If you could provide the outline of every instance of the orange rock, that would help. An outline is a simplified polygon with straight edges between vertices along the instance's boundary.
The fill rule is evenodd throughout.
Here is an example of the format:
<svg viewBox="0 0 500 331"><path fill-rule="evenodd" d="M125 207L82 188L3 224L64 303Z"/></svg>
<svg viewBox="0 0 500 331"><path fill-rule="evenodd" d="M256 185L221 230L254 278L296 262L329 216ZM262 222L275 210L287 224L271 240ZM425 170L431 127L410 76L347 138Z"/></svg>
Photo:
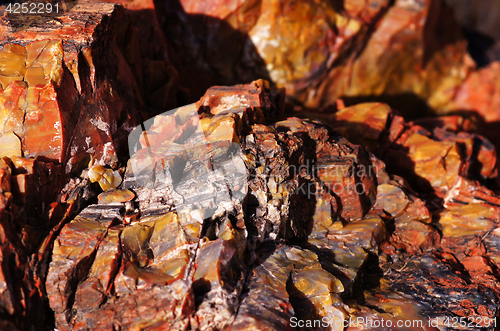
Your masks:
<svg viewBox="0 0 500 331"><path fill-rule="evenodd" d="M23 46L15 44L6 44L0 54L0 85L4 90L11 82L18 81L22 81L26 71L26 50Z"/></svg>
<svg viewBox="0 0 500 331"><path fill-rule="evenodd" d="M10 157L10 161L11 161L14 172L15 173L23 173L32 174L34 173L35 165L38 162L31 158L18 157L12 156L14 157Z"/></svg>
<svg viewBox="0 0 500 331"><path fill-rule="evenodd" d="M25 156L44 156L47 160L61 163L64 159L64 152L67 146L64 144L62 115L57 103L54 99L44 103L40 108L27 113L25 122L26 128L25 134L23 139L24 151Z"/></svg>
<svg viewBox="0 0 500 331"><path fill-rule="evenodd" d="M444 109L449 111L454 110L467 110L474 111L481 115L486 122L500 121L500 63L495 61L487 67L474 72L469 75L462 85L458 88L452 103Z"/></svg>
<svg viewBox="0 0 500 331"><path fill-rule="evenodd" d="M100 194L98 198L100 204L125 202L132 200L135 196L135 195L132 191L124 189L120 190L109 190Z"/></svg>
<svg viewBox="0 0 500 331"><path fill-rule="evenodd" d="M0 187L1 193L10 192L11 190L11 181L10 183L11 178L10 173L10 169L0 168Z"/></svg>
<svg viewBox="0 0 500 331"><path fill-rule="evenodd" d="M499 285L494 273L488 261L485 257L479 256L468 256L460 261L467 271L471 277L472 281L477 283L486 284L494 288L500 289L500 285Z"/></svg>
<svg viewBox="0 0 500 331"><path fill-rule="evenodd" d="M494 220L496 216L496 209L492 206L486 204L476 203L472 203L467 205L459 205L450 207L440 215L439 223L442 227L443 237L455 237L468 236L476 234L484 233L494 228Z"/></svg>
<svg viewBox="0 0 500 331"><path fill-rule="evenodd" d="M149 22L132 22L131 18L135 13L125 11L122 7L107 3L84 2L72 4L69 11L63 10L58 21L52 21L42 28L37 25L40 17L31 15L29 19L21 15L10 16L5 13L0 18L0 43L3 47L0 56L0 133L13 132L21 138L23 155L33 157L42 157L46 160L63 164L65 174L80 172L92 155L99 164L118 165L118 154L125 145L128 133L138 124L144 110L164 111L165 106L175 104L176 74L166 58L165 44L159 41L152 49L136 29L139 25L148 33L159 33L155 15L138 14L149 18ZM153 8L152 1L138 1L125 4L135 8ZM109 37L121 40L118 44L107 43ZM146 68L157 67L151 76ZM152 51L142 52L140 43ZM96 76L101 78L98 86Z"/></svg>
<svg viewBox="0 0 500 331"><path fill-rule="evenodd" d="M88 172L88 176L91 182L98 182L103 191L106 191L110 189L115 189L121 184L122 178L118 172L111 169L105 168L101 165L97 165L90 168Z"/></svg>

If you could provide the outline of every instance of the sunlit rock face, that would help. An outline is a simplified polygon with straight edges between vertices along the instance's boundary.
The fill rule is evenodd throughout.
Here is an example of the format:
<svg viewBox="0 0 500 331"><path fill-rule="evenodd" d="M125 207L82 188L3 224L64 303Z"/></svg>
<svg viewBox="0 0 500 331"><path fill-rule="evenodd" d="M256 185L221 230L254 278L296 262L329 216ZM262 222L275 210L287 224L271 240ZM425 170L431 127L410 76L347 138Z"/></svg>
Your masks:
<svg viewBox="0 0 500 331"><path fill-rule="evenodd" d="M465 147L471 135L431 131L405 121L384 104L361 104L324 117L324 122L293 117L275 119L280 114L282 95L271 94L267 82L261 80L245 85L210 88L198 102L159 115L137 127L128 138L131 155L121 185L99 194L99 204L91 205L63 227L55 240L45 285L57 328L61 330L92 328L210 330L284 330L297 328L318 330L371 329L384 321L396 324L409 320L415 321L411 329L418 330L421 322L430 327L442 327L445 320L466 312L492 323L497 307L495 269L498 248L497 237L498 198L478 181L496 176L480 153L453 153L454 143L463 142ZM394 145L400 145L412 162L386 164L376 156L393 160ZM433 162L436 157L451 165L429 172L425 162ZM487 141L483 139L477 150L489 153ZM410 180L416 191L401 177L390 173L389 168ZM432 142L433 149L422 148L421 139ZM353 145L337 132L362 143ZM476 302L478 308L471 310L469 302ZM478 235L484 236L484 243L474 239ZM476 185L474 190L464 189L465 185ZM430 130L434 122L425 122ZM466 167L475 162L479 167Z"/></svg>
<svg viewBox="0 0 500 331"><path fill-rule="evenodd" d="M0 14L0 27L0 330L295 330L453 329L464 320L472 328L495 329L498 315L500 247L498 179L496 150L500 101L499 64L494 62L478 70L467 52L466 41L443 0L360 1L190 0L113 0L116 4L80 0L64 2L63 12L50 16Z"/></svg>
<svg viewBox="0 0 500 331"><path fill-rule="evenodd" d="M118 170L128 159L127 138L132 129L147 118L177 106L177 74L169 62L152 4L136 6L137 11L131 11L111 3L88 1L60 2L55 13L55 3L43 3L46 8L53 5L51 14L39 15L40 5L34 13L9 13L3 1L0 14L0 226L2 234L0 239L1 281L1 330L15 330L15 326L22 330L53 329L54 322L46 295L44 283L54 241L63 226L77 215L90 201L97 202L96 196L101 188L84 176L79 177L84 169L91 167L88 173L108 191L120 184L123 175ZM130 194L121 190L121 197L110 195L101 201L130 201Z"/></svg>
<svg viewBox="0 0 500 331"><path fill-rule="evenodd" d="M78 174L93 159L95 164L118 166L126 147L126 138L132 129L146 118L176 105L176 73L166 57L166 46L160 39L153 50L148 47L149 41L144 39L139 32L158 29L156 21L150 21L149 25L136 20L133 13L111 3L99 3L82 1L60 10L59 15L52 15L61 22L55 25L52 16L2 14L0 28L0 134L14 133L21 141L22 156L31 157L64 164L64 173ZM151 74L154 65L156 72Z"/></svg>
<svg viewBox="0 0 500 331"><path fill-rule="evenodd" d="M446 3L438 0L412 1L298 1L245 0L211 1L170 0L155 2L163 29L174 54L173 59L181 74L181 80L198 97L210 86L216 84L232 84L249 81L256 78L265 77L278 87L286 87L289 99L310 110L330 105L338 98L346 98L350 104L365 100L380 99L405 108L400 111L412 116L420 115L427 107L439 112L465 110L454 104L456 89L475 72L475 64L467 51L467 42ZM482 106L479 113L495 112L493 103ZM188 78L195 72L204 79L193 80ZM482 82L485 88L492 85ZM489 95L485 90L478 94ZM411 97L412 104L405 103Z"/></svg>

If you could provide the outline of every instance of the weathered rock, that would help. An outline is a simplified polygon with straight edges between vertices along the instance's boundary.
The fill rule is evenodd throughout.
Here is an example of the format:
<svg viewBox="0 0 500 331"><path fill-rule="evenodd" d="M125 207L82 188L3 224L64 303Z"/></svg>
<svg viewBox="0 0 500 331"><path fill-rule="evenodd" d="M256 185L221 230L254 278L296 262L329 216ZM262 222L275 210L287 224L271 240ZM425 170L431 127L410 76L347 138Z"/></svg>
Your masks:
<svg viewBox="0 0 500 331"><path fill-rule="evenodd" d="M415 298L407 294L403 295L398 293L391 292L386 289L381 289L376 292L370 291L365 292L363 297L367 305L355 307L350 319L344 323L346 330L364 330L400 328L407 330L436 330L437 327L442 326L437 319L430 319L423 313L430 307L420 302Z"/></svg>
<svg viewBox="0 0 500 331"><path fill-rule="evenodd" d="M290 326L290 319L294 316L294 312L287 289L287 284L293 267L291 261L288 260L285 254L288 247L284 246L275 251L250 272L250 276L248 282L242 295L241 302L235 320L231 326L231 330L251 330L253 329L290 330L294 329Z"/></svg>
<svg viewBox="0 0 500 331"><path fill-rule="evenodd" d="M339 131L358 138L382 157L390 160L395 146L405 146L415 166L407 176L416 187L415 192L404 178L389 173L395 166L388 167L363 147L351 144L321 122L290 117L275 123L270 114L278 108L264 82L255 82L250 85L210 89L200 102L160 115L132 133L129 142L134 153L128 164L122 188L105 192L99 204L88 207L73 221L64 227L56 240L46 285L51 307L56 313L56 328L77 331L91 325L96 328L168 328L205 330L292 329L298 326L317 330L370 329L370 323L386 321L400 323L411 319L431 329L456 316L491 319L496 315L498 284L494 263L498 263L498 198L473 177L482 180L497 176L487 159L493 150L485 139L468 133L454 133L434 127L431 132L411 123L406 123L387 106L375 104L346 108L327 119ZM441 160L451 156L450 150L457 149L456 155L442 171L430 172L427 167L444 148L446 152ZM417 176L427 176L439 184L421 188ZM359 191L347 189L350 183L361 183ZM454 185L452 190L445 192L448 179ZM420 140L432 143L433 149L421 144ZM98 316L109 316L101 322ZM135 313L136 305L143 313Z"/></svg>
<svg viewBox="0 0 500 331"><path fill-rule="evenodd" d="M490 134L496 127L497 63L475 72L461 35L442 1L346 1L341 5L324 1L285 2L259 1L214 2L170 1L154 3L150 0L133 0L119 6L93 2L64 3L66 11L54 18L3 15L0 60L0 322L3 328L78 330L192 330L375 329L374 322L415 322L406 329L452 328L446 321L459 316L488 330L498 313L500 246L498 226L500 199L496 194L496 153L492 143L473 131ZM262 80L245 85L211 87L199 101L143 122L148 116L176 107L176 73L170 65L156 16L166 32L171 54L192 97L198 97L209 85L269 77L272 84ZM301 113L305 118L283 117L284 91L272 95L270 87L286 87L291 100L312 109L336 102L337 113ZM424 102L441 114L461 113L408 122L384 103L367 103L345 108L363 98L388 98L405 115L417 116ZM131 157L126 168L121 168L127 136ZM80 179L67 179L87 166ZM349 324L362 316L363 323Z"/></svg>
<svg viewBox="0 0 500 331"><path fill-rule="evenodd" d="M165 3L157 2L157 8L166 36L177 54L176 63L185 78L195 69L207 79L185 81L185 85L191 87L193 91L203 90L212 84L232 84L258 77L267 77L279 87L286 87L289 96L296 102L310 109L329 105L340 97L357 98L380 97L402 105L404 95L424 100L434 109L440 109L453 99L454 91L474 68L474 63L466 51L466 39L460 33L459 25L453 20L450 9L445 6L442 1L427 1L415 3L402 0L391 3L387 1L362 2L358 1L347 1L341 5L323 1L316 2L310 1L292 3L265 1L244 1L208 2L201 5L194 2L173 0ZM403 110L414 113L424 106L421 101ZM217 51L222 48L227 50L222 53Z"/></svg>
<svg viewBox="0 0 500 331"><path fill-rule="evenodd" d="M488 67L482 68L470 74L464 82L457 89L453 101L444 108L447 112L456 110L469 111L480 116L487 122L497 122L500 118L500 113L498 109L500 101L500 91L498 79L498 74L500 71L500 62L492 62ZM495 132L487 132L496 137Z"/></svg>
<svg viewBox="0 0 500 331"><path fill-rule="evenodd" d="M132 13L112 4L80 1L65 12L57 15L57 22L50 17L15 15L5 12L0 27L2 33L0 58L2 63L0 73L2 88L0 95L1 122L0 133L14 132L22 141L23 156L40 157L63 164L65 173L76 172L86 167L90 156L94 157L96 163L116 166L123 153L128 133L147 116L147 111L163 111L163 107L175 105L175 87L176 75L164 53L165 45L159 42L158 48L149 53L141 49L141 44L148 43L140 35L142 29L148 32L155 29L154 21L148 26L142 22L138 27ZM155 98L152 84L162 88L161 83L169 87L161 91L165 101L160 105ZM161 67L155 76L148 75L147 68L153 65Z"/></svg>
<svg viewBox="0 0 500 331"><path fill-rule="evenodd" d="M428 254L411 258L398 273L392 268L389 276L391 289L405 294L409 294L428 307L424 314L432 318L440 317L443 321L453 315L463 317L468 321L475 320L478 316L482 316L483 321L492 320L497 313L496 298L495 291L481 284L471 283L468 273L464 271L454 257L450 253ZM465 262L465 266L471 265Z"/></svg>
<svg viewBox="0 0 500 331"><path fill-rule="evenodd" d="M1 319L9 320L22 329L50 328L53 323L44 285L55 239L65 224L72 220L84 207L95 200L98 187L93 187L87 179L69 179L91 164L117 168L126 158L127 137L130 131L145 118L177 104L177 74L168 61L165 44L160 37L152 48L148 42L155 36L161 36L151 2L149 10L142 4L144 11L131 12L113 4L83 1L75 3L59 2L60 12L46 15L9 13L2 6L0 21L0 154L8 168L2 168L0 187L2 191L2 222L6 231L1 250L3 263L9 266L8 274L2 274L5 298L1 304ZM83 288L79 295L90 296L97 282ZM150 18L145 23L138 20L141 16ZM116 180L111 180L112 187L120 183ZM59 317L66 313L58 310ZM62 281L61 288L67 287Z"/></svg>
<svg viewBox="0 0 500 331"><path fill-rule="evenodd" d="M341 5L324 1L305 1L294 3L263 1L209 1L201 5L191 1L172 0L167 2L157 2L157 11L184 84L190 88L194 98L201 96L205 89L214 84L226 85L249 81L262 76L269 79L274 86L286 88L289 99L302 108L315 109L332 105L341 97L350 105L362 101L380 100L391 104L404 114L416 118L429 109L438 114L458 113L479 117L488 124L480 126L483 134L497 142L498 136L492 123L498 120L498 63L493 62L487 67L478 70L467 50L467 41L453 15L453 11L442 0L430 0L416 3L404 0L392 2L386 1L365 2L350 0ZM470 15L481 12L485 17L494 17L494 13L485 13L485 3L461 5L452 0L452 6L460 8L459 16L464 20L464 8L474 8ZM200 79L188 79L195 73ZM490 19L484 24L492 24Z"/></svg>
<svg viewBox="0 0 500 331"><path fill-rule="evenodd" d="M263 77L267 78L280 87L286 87L290 96L304 102L305 94L319 94L314 99L323 98L323 93L313 86L324 79L327 72L339 62L343 61L353 50L357 50L356 42L363 39L389 5L389 1L372 1L368 3L349 1L342 6L325 1L280 2L247 0L218 2L210 1L200 4L195 1L174 1L156 2L157 10L168 41L173 47L173 59L180 73L182 83L190 88L194 97L201 95L207 87L217 84L228 85ZM188 78L195 70L200 79L195 81Z"/></svg>
<svg viewBox="0 0 500 331"><path fill-rule="evenodd" d="M264 286L256 275L265 275L258 262L269 249L262 249L279 243L304 244L312 231L319 231L321 202L315 202L318 190L334 198L336 210L324 210L331 219L341 218L346 222L363 217L374 203L375 173L360 173L373 162L363 148L352 145L322 124L294 118L268 125L262 110L271 118L272 112L277 109L264 82L255 82L250 85L213 89L196 105L184 107L152 119L148 131L134 131L129 145L136 151L129 162L122 185L135 192L135 198L120 200L120 191L110 191L109 195L118 197L89 207L61 231L56 243L71 243L72 250L79 252L79 244L71 238L80 238L92 246L77 253L67 268L59 268L59 246L55 246L46 284L58 328L79 329L83 320L103 313L122 317L113 323L125 329L137 324L123 320L126 308L119 305L124 300L139 300L137 296L146 288L156 288L160 291L171 291L174 284L183 280L196 302L190 313L171 316L160 323L187 323L199 330L248 328L257 323L256 317L266 312L252 307L265 298L252 293ZM313 247L319 253L294 248L278 249L275 257L291 269L282 276L281 302L290 307L278 312L268 311L282 319L267 326L276 328L289 326L289 321L283 319L294 311L302 318L315 311L322 317L344 320L349 310L337 293L343 292L342 280L331 274L339 270L319 257L325 247ZM334 229L322 238L339 250L338 244L355 238L349 253L335 260L341 270L351 270L354 278L368 258L364 250L373 250L384 238L383 221L378 218L355 221L336 233ZM83 218L98 230L90 242L78 235L77 225ZM352 251L361 256L359 262L350 262ZM348 186L359 181L361 185L358 193ZM74 296L72 303L61 296L62 285L68 298ZM333 166L334 176L325 170L324 164ZM83 274L72 272L77 265ZM372 229L365 238L364 227ZM338 185L339 192L330 187L333 183ZM353 293L352 283L346 282Z"/></svg>
<svg viewBox="0 0 500 331"><path fill-rule="evenodd" d="M407 123L386 105L375 103L367 103L345 108L334 114L328 115L324 114L319 117L327 121L334 128L345 135L349 139L368 147L387 164L389 172L400 175L410 182L411 186L419 191L434 191L440 197L448 196L453 193L453 188L461 185L460 181L467 179L478 180L485 180L497 177L496 162L496 150L489 140L478 135L464 132L455 133L438 127L432 121L423 122L430 130L411 122ZM451 127L458 131L461 127L456 124ZM457 118L456 121L464 121Z"/></svg>

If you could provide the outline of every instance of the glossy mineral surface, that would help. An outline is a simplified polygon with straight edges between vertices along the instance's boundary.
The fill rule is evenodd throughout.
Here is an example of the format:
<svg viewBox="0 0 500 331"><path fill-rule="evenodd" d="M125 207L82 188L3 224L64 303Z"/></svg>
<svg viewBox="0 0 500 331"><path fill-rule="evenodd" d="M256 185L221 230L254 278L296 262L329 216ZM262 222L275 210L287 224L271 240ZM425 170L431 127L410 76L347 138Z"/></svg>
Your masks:
<svg viewBox="0 0 500 331"><path fill-rule="evenodd" d="M499 186L496 149L499 145L500 66L498 62L475 64L468 52L467 43L444 0L296 1L274 0L114 0L110 3L80 0L60 2L64 10L56 15L12 15L0 9L0 330L396 330L456 330L461 317L469 329L498 330L500 275Z"/></svg>
<svg viewBox="0 0 500 331"><path fill-rule="evenodd" d="M89 206L61 230L55 241L45 286L59 330L113 329L250 330L345 330L373 330L373 321L421 321L430 330L443 326L446 320L458 316L493 320L497 313L497 282L495 275L498 247L497 233L498 197L472 178L495 177L488 163L480 163L481 153L492 153L485 139L476 154L455 153L456 143L472 139L470 135L427 131L422 127L405 123L387 106L380 104L359 104L325 119L348 135L359 131L364 145L374 147L375 156L361 145L354 145L321 122L290 117L273 122L271 116L278 108L264 81L256 81L248 85L209 89L200 102L159 115L146 124L149 130L136 129L128 140L134 152L128 164L124 180L119 189L107 191L99 196L100 204ZM401 159L388 166L381 160L393 160L398 148L384 149L390 144L404 146L413 166ZM387 172L389 168L406 176L412 184ZM467 168L468 162L479 162L480 167ZM464 185L475 185L475 190L463 189ZM428 163L432 163L435 171L428 171Z"/></svg>

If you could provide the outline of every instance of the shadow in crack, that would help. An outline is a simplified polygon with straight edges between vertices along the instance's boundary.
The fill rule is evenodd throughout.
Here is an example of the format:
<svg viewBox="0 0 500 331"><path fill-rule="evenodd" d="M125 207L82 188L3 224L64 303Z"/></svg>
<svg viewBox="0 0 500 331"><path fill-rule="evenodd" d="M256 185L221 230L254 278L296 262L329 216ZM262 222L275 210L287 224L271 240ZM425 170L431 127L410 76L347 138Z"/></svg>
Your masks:
<svg viewBox="0 0 500 331"><path fill-rule="evenodd" d="M462 28L463 32L468 41L468 45L467 49L472 58L474 59L479 69L485 67L491 63L495 59L492 55L492 50L495 46L495 40L492 38L482 33L472 29L468 28Z"/></svg>
<svg viewBox="0 0 500 331"><path fill-rule="evenodd" d="M271 81L264 62L246 33L255 21L260 12L260 6L256 4L250 8L244 9L245 13L241 13L245 17L233 17L239 26L237 30L225 20L204 14L188 14L179 0L170 0L168 1L155 1L155 5L169 48L169 55L178 72L181 84L189 90L188 102L195 102L202 96L209 87L216 85L231 85L245 83L262 78ZM210 11L204 7L206 14Z"/></svg>
<svg viewBox="0 0 500 331"><path fill-rule="evenodd" d="M291 274L286 284L286 289L290 297L290 302L294 310L294 314L297 319L303 321L306 326L313 325L315 329L321 327L322 316L318 313L317 308L312 300L301 292L295 285L292 279L293 279Z"/></svg>

